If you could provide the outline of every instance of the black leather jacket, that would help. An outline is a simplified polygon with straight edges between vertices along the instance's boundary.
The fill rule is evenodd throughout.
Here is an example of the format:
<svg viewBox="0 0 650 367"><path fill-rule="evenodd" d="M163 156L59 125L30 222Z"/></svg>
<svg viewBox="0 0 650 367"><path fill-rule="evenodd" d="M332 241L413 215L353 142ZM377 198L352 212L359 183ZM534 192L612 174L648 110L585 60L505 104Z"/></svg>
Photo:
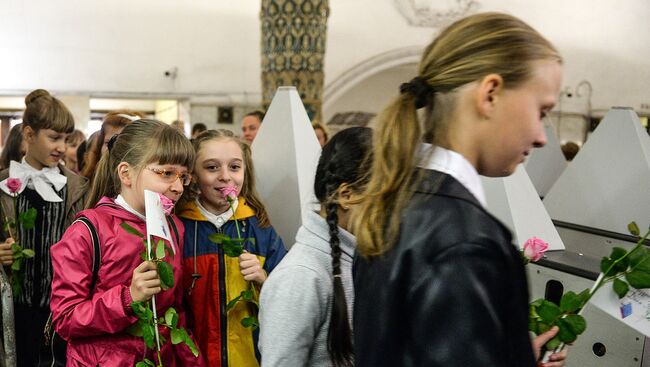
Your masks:
<svg viewBox="0 0 650 367"><path fill-rule="evenodd" d="M528 317L528 289L522 258L512 244L510 232L483 208L467 189L452 177L439 172L426 170L410 204L403 212L399 241L382 256L369 259L357 257L354 268L355 301L354 308L354 337L356 366L368 367L389 366L493 366L534 367L535 363L527 327Z"/></svg>

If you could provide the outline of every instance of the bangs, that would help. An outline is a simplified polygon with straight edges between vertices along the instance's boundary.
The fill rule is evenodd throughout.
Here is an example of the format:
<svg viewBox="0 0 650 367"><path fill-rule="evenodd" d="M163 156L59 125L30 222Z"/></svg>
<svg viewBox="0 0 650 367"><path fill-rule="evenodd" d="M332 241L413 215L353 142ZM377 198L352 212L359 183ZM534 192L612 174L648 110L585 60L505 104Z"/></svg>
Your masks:
<svg viewBox="0 0 650 367"><path fill-rule="evenodd" d="M195 158L195 153L190 141L177 130L166 125L150 138L153 140L149 146L153 147L150 153L143 162L152 163L156 162L162 165L168 164L185 166L188 170L192 170Z"/></svg>
<svg viewBox="0 0 650 367"><path fill-rule="evenodd" d="M23 116L25 125L32 127L34 130L51 129L59 133L64 133L69 134L73 132L75 128L74 118L68 109L63 103L53 97L50 106L44 104L37 107L35 113L27 113Z"/></svg>

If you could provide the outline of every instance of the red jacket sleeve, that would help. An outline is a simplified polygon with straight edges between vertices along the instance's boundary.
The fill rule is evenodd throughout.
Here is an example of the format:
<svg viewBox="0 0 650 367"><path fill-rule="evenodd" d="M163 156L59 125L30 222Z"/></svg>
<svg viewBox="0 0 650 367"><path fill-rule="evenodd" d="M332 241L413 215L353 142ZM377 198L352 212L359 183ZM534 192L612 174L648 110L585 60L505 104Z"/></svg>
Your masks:
<svg viewBox="0 0 650 367"><path fill-rule="evenodd" d="M54 329L66 340L110 333L115 333L123 330L135 322L137 318L127 311L131 302L129 290L127 285L119 285L102 292L91 293L90 286L92 275L93 246L89 231L83 223L75 223L67 229L61 241L51 247L51 256L53 268L51 307Z"/></svg>

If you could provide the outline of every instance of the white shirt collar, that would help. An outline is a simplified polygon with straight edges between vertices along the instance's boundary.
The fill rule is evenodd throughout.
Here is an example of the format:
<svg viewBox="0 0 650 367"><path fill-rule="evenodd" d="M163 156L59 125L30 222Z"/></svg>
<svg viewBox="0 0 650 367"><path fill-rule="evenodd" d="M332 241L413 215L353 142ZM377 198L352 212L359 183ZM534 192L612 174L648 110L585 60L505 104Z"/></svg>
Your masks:
<svg viewBox="0 0 650 367"><path fill-rule="evenodd" d="M221 228L234 214L238 206L238 200L235 200L232 204L232 209L228 208L224 213L217 215L210 212L201 204L198 198L195 199L198 208L201 213L206 219L217 227L217 229Z"/></svg>
<svg viewBox="0 0 650 367"><path fill-rule="evenodd" d="M63 202L62 198L58 196L57 192L61 190L67 183L67 177L61 174L58 167L44 167L39 170L31 166L23 156L22 163L15 161L10 161L9 173L9 177L0 183L0 189L10 195L14 195L8 187L7 183L10 178L19 179L22 184L16 194L20 194L27 187L36 191L45 201L52 202Z"/></svg>
<svg viewBox="0 0 650 367"><path fill-rule="evenodd" d="M480 177L474 166L462 155L451 150L425 143L421 143L420 155L421 160L418 166L425 169L435 170L449 175L461 183L479 202L484 207L486 207L486 200ZM432 155L427 160L427 154L430 149L434 149Z"/></svg>
<svg viewBox="0 0 650 367"><path fill-rule="evenodd" d="M127 211L135 215L139 218L146 221L146 217L142 214L137 211L128 204L125 200L121 194L120 194L115 198L115 203L123 208Z"/></svg>

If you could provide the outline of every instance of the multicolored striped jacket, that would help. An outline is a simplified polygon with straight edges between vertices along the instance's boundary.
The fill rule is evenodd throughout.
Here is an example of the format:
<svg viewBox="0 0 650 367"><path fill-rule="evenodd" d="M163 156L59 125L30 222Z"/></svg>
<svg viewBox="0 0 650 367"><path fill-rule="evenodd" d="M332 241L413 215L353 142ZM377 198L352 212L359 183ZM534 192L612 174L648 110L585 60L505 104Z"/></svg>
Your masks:
<svg viewBox="0 0 650 367"><path fill-rule="evenodd" d="M242 326L240 322L244 318L251 315L251 310L246 302L240 302L228 312L225 311L227 303L249 287L240 272L238 258L226 257L221 246L208 240L208 236L215 233L223 233L234 239L238 236L234 218L236 218L242 238L255 238L254 244L247 242L244 249L257 255L265 271L269 274L285 255L286 251L282 240L272 227L260 227L254 210L247 205L245 199L240 196L235 215L219 229L202 215L195 202L191 202L179 209L178 214L185 227L185 245L183 253L183 275L188 315L188 322L201 351L208 365L212 367L238 366L237 367L259 366L259 354L256 347L258 332Z"/></svg>

